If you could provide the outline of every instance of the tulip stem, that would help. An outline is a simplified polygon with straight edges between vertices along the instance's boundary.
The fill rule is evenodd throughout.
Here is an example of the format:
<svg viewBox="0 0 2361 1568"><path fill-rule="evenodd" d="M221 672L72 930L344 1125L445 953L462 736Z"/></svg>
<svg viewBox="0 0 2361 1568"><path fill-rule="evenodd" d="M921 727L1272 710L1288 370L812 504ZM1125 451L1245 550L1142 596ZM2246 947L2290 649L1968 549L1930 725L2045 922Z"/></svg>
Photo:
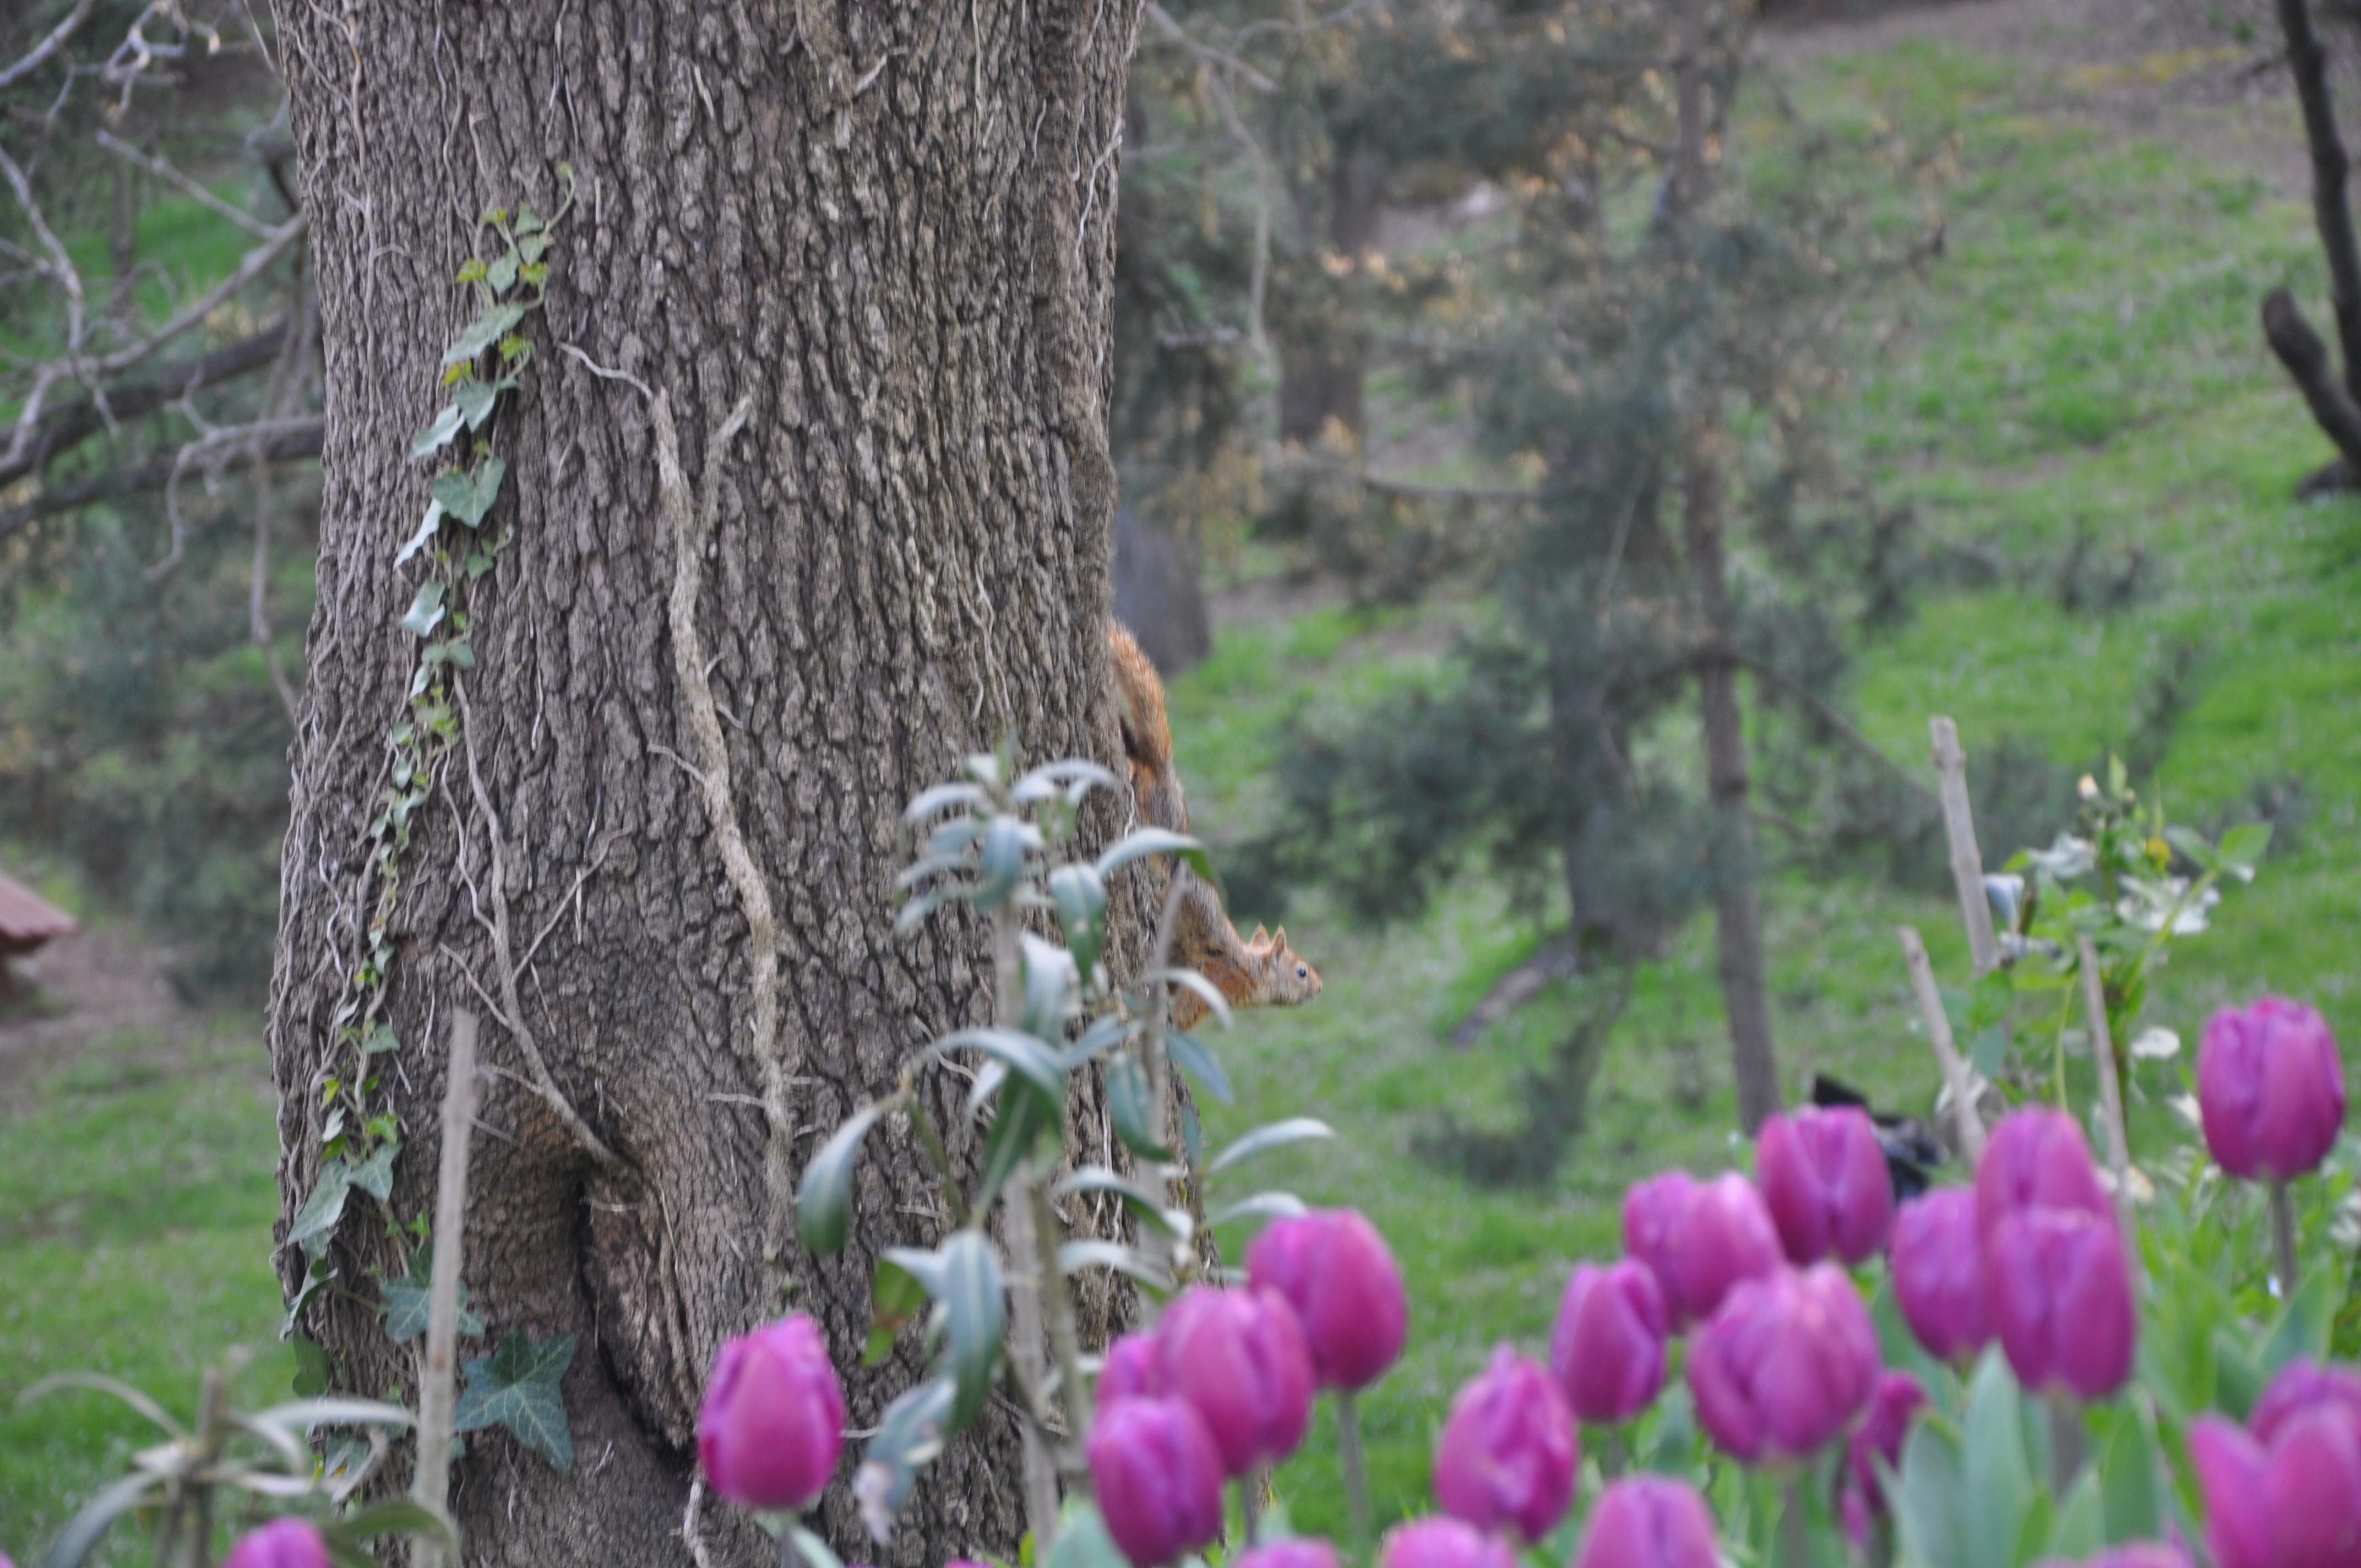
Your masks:
<svg viewBox="0 0 2361 1568"><path fill-rule="evenodd" d="M1257 1465L1249 1469L1240 1479L1242 1510L1244 1521L1245 1546L1250 1550L1257 1543L1263 1516L1262 1497L1268 1475L1266 1467Z"/></svg>
<svg viewBox="0 0 2361 1568"><path fill-rule="evenodd" d="M2282 1299L2290 1299L2296 1287L2296 1233L2292 1204L2287 1182L2274 1179L2270 1187L2270 1205L2275 1251Z"/></svg>
<svg viewBox="0 0 2361 1568"><path fill-rule="evenodd" d="M1352 1544L1357 1558L1367 1558L1370 1545L1370 1511L1366 1459L1355 1392L1342 1389L1336 1397L1340 1458L1343 1472Z"/></svg>
<svg viewBox="0 0 2361 1568"><path fill-rule="evenodd" d="M2059 1393L2048 1396L2051 1460L2054 1496L2064 1499L2084 1462L2084 1431L2076 1403L2070 1396Z"/></svg>
<svg viewBox="0 0 2361 1568"><path fill-rule="evenodd" d="M795 1519L791 1517L786 1520L779 1537L781 1549L781 1568L804 1568L796 1536Z"/></svg>
<svg viewBox="0 0 2361 1568"><path fill-rule="evenodd" d="M1784 1560L1782 1568L1812 1568L1807 1506L1801 1477L1791 1477L1785 1484L1780 1527L1780 1557Z"/></svg>

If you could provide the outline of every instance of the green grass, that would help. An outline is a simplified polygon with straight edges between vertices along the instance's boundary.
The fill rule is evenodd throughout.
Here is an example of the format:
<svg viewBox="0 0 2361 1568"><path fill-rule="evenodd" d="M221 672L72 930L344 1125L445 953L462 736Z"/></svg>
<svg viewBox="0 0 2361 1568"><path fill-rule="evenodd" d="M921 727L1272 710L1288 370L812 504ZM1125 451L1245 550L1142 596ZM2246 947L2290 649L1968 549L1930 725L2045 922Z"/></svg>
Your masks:
<svg viewBox="0 0 2361 1568"><path fill-rule="evenodd" d="M2200 647L2200 696L2180 724L2159 777L2177 815L2202 818L2264 778L2298 774L2315 811L2299 843L2230 898L2214 933L2177 948L2148 1012L2192 1042L2211 1008L2270 988L2314 1000L2349 1042L2361 1043L2361 1003L2346 977L2361 890L2354 783L2361 771L2361 507L2292 503L2294 480L2333 455L2262 345L2255 314L2262 292L2285 280L2319 313L2323 288L2308 213L2180 152L2020 113L2012 95L2023 66L1911 46L1803 70L1795 86L1806 110L1839 124L1882 115L1918 137L1958 128L1960 178L1946 197L1947 254L1913 298L1896 345L1838 415L1842 436L1888 499L1911 501L1931 532L2021 557L2057 557L2080 528L2102 550L2147 552L2154 588L2115 615L2068 614L2039 587L1931 598L1909 624L1861 649L1854 698L1867 733L1896 758L1924 758L1928 715L1952 714L1971 748L2014 731L2078 762L2126 734L2142 676L2182 640ZM1365 1403L1380 1520L1427 1505L1426 1464L1451 1392L1502 1338L1540 1354L1571 1260L1620 1249L1618 1200L1631 1179L1675 1164L1704 1170L1740 1161L1709 922L1685 931L1671 959L1642 973L1594 1090L1590 1127L1545 1191L1486 1192L1411 1155L1411 1137L1443 1110L1480 1124L1512 1124L1520 1075L1579 1013L1578 994L1549 996L1465 1052L1446 1044L1449 1026L1536 939L1488 887L1458 887L1418 926L1378 935L1349 930L1314 898L1290 914L1290 937L1328 981L1322 1003L1301 1014L1248 1015L1224 1043L1240 1100L1207 1115L1213 1139L1284 1113L1321 1115L1341 1134L1255 1173L1315 1201L1363 1207L1393 1241L1411 1284L1413 1325L1404 1363ZM1786 874L1766 890L1773 1000L1784 1075L1793 1093L1816 1068L1839 1072L1888 1102L1924 1103L1933 1079L1891 928L1916 923L1947 976L1963 975L1967 959L1949 901ZM1389 661L1371 630L1331 613L1226 635L1208 665L1173 684L1174 722L1200 827L1217 841L1255 828L1279 721L1425 674L1432 660ZM1298 1524L1324 1531L1344 1526L1329 1429L1277 1478Z"/></svg>
<svg viewBox="0 0 2361 1568"><path fill-rule="evenodd" d="M277 1209L275 1104L263 1048L248 1020L178 1046L131 1034L95 1043L0 1114L0 1549L34 1563L75 1505L160 1434L108 1398L90 1392L62 1392L18 1409L16 1395L38 1377L67 1369L105 1373L147 1389L184 1420L192 1412L199 1371L240 1345L256 1356L237 1386L248 1408L286 1398L293 1363L278 1343L279 1288L268 1257ZM108 1562L137 1562L131 1530L118 1530Z"/></svg>
<svg viewBox="0 0 2361 1568"><path fill-rule="evenodd" d="M2158 567L2153 592L2116 616L2068 615L2037 587L1930 598L1909 624L1862 648L1854 696L1865 730L1895 757L1922 758L1929 713L1953 714L1971 748L2015 731L2077 761L2126 731L2140 674L2180 639L2201 645L2202 685L2161 773L2177 812L2202 817L2268 775L2300 774L2315 808L2301 842L2231 898L2216 933L2180 948L2150 1011L2192 1040L2206 1010L2268 987L2315 1000L2349 1041L2361 1041L2361 1002L2345 975L2361 896L2354 783L2361 767L2361 508L2290 502L2294 479L2330 454L2260 344L2255 304L2278 281L2316 302L2323 291L2307 214L2181 153L2021 112L2023 65L1909 47L1800 70L1793 85L1806 111L1840 125L1883 116L1923 138L1958 128L1960 179L1946 196L1948 255L1907 298L1912 322L1839 415L1844 438L1889 499L1912 502L1933 532L2021 555L2055 554L2080 527L2106 549L2145 548ZM1314 894L1290 913L1290 937L1323 970L1326 995L1308 1011L1249 1015L1220 1046L1240 1089L1236 1106L1206 1108L1213 1141L1281 1114L1323 1116L1340 1140L1283 1152L1240 1176L1366 1210L1394 1242L1414 1301L1409 1352L1366 1406L1380 1519L1424 1505L1428 1455L1451 1392L1502 1338L1540 1350L1570 1260L1617 1249L1619 1195L1633 1178L1676 1163L1704 1169L1739 1160L1709 924L1697 922L1642 976L1594 1089L1591 1126L1543 1191L1487 1192L1411 1157L1411 1137L1442 1111L1488 1126L1516 1119L1520 1069L1540 1060L1583 1005L1571 990L1544 998L1463 1052L1446 1045L1448 1028L1538 938L1489 885L1454 887L1420 924L1379 934L1352 930ZM187 1405L198 1365L232 1343L274 1344L278 1293L267 1265L274 1129L258 1047L224 1033L180 1060L136 1041L107 1046L0 1121L0 1409L25 1380L71 1365L115 1371ZM1891 927L1917 923L1948 976L1964 972L1964 947L1947 901L1785 874L1767 890L1776 1027L1788 1083L1826 1068L1893 1102L1923 1100L1930 1080ZM1199 823L1218 842L1262 821L1283 719L1430 677L1437 663L1396 635L1465 607L1416 613L1326 610L1225 633L1209 663L1172 685L1175 726ZM0 1417L0 1543L25 1558L137 1434L134 1424L81 1397ZM1301 1526L1342 1529L1327 1427L1278 1478ZM289 1369L275 1350L247 1376L252 1391L282 1388Z"/></svg>

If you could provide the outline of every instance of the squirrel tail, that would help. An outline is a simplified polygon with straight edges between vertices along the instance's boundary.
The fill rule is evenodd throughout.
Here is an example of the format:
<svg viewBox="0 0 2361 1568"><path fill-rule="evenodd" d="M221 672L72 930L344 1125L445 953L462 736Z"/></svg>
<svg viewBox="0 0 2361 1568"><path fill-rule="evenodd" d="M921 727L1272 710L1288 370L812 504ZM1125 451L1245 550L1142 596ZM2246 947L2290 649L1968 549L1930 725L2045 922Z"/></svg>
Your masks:
<svg viewBox="0 0 2361 1568"><path fill-rule="evenodd" d="M1118 622L1109 621L1109 638L1116 691L1123 709L1122 729L1126 753L1136 767L1160 773L1170 772L1172 762L1172 747L1163 688L1153 664L1130 631Z"/></svg>

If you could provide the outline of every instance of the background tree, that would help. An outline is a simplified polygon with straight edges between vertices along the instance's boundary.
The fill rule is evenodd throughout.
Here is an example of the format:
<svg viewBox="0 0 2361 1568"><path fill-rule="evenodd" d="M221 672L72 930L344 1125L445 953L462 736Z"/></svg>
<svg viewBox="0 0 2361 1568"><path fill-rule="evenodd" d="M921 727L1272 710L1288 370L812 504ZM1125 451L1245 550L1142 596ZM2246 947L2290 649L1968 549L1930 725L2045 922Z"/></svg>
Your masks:
<svg viewBox="0 0 2361 1568"><path fill-rule="evenodd" d="M834 1124L891 1084L906 1052L948 1026L985 1022L986 937L974 924L889 937L906 800L1005 734L1029 758L1115 752L1103 637L1115 483L1104 433L1124 74L1137 14L1130 5L809 8L754 16L550 3L458 13L430 5L374 7L364 24L290 11L279 41L313 222L327 372L320 600L298 740L271 1022L290 1229L306 1232L340 1182L353 1208L317 1259L281 1255L301 1313L343 1386L374 1392L410 1376L377 1301L406 1255L364 1192L360 1111L423 1127L436 1099L441 1023L462 1002L484 1008L498 1084L482 1113L467 1257L472 1308L538 1366L575 1336L559 1387L579 1464L566 1475L497 1431L478 1438L456 1477L454 1507L483 1562L686 1562L696 1398L719 1340L795 1302L825 1323L840 1365L859 1365L876 1250L946 1223L902 1157L863 1167L852 1246L825 1261L796 1250L782 1179ZM1013 1548L1020 1527L1014 1424L995 1415L941 1461L892 1543L896 1563ZM542 297L530 320L499 315L460 361L519 375L450 477L453 520L419 526L434 472L412 449L445 401L446 348L484 306L453 281L472 257ZM918 1369L917 1344L849 1378L851 1422L863 1427ZM695 1529L709 1561L747 1563L774 1551L742 1518L708 1507ZM394 1160L382 1213L406 1224L428 1201L423 1141ZM371 826L388 809L407 814L409 842L390 866ZM841 1485L822 1515L848 1553L862 1538ZM429 606L421 585L471 553L486 564Z"/></svg>

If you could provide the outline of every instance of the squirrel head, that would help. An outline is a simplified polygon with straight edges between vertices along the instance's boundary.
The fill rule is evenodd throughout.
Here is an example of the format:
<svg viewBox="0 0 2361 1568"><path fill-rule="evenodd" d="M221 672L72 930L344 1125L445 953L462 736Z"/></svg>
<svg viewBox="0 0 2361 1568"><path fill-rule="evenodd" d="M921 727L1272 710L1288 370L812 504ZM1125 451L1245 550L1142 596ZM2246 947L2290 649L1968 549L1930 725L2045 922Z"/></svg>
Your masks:
<svg viewBox="0 0 2361 1568"><path fill-rule="evenodd" d="M1268 1002L1282 1005L1299 1005L1320 995L1323 981L1312 967L1289 948L1283 927L1274 935L1268 935L1258 926L1249 945L1263 959Z"/></svg>

